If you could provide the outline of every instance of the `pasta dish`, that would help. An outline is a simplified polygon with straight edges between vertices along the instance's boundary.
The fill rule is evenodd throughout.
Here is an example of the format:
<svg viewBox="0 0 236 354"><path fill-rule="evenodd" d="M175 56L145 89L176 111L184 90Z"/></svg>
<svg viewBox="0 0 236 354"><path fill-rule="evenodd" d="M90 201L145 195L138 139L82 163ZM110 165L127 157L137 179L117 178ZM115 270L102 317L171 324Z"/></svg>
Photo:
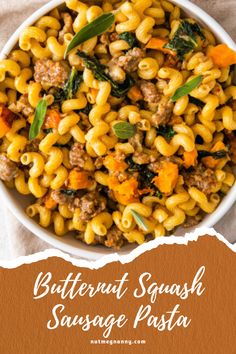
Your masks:
<svg viewBox="0 0 236 354"><path fill-rule="evenodd" d="M20 194L31 196L26 212L29 217L34 219L44 228L53 228L55 235L62 236L70 232L75 238L89 245L99 244L117 249L128 243L141 244L157 237L173 234L176 228L181 225L187 227L196 225L208 214L213 212L235 181L233 166L236 162L236 53L225 44L219 44L211 32L191 18L185 16L179 7L165 0L133 0L129 2L107 1L82 2L77 0L66 0L64 5L55 9L22 32L17 45L6 59L0 61L0 179L10 188L15 188Z"/></svg>

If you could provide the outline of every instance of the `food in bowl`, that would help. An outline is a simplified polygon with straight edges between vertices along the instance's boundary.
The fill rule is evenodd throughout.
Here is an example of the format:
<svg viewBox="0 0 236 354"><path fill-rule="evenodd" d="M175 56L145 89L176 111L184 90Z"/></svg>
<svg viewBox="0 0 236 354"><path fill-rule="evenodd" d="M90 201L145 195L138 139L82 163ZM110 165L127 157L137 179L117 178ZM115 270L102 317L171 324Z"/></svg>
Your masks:
<svg viewBox="0 0 236 354"><path fill-rule="evenodd" d="M217 44L213 34L194 20L185 16L178 7L166 1L104 2L99 6L94 2L85 3L74 0L67 0L65 8L56 8L21 33L17 47L10 53L7 59L0 61L0 177L9 188L15 188L20 194L33 196L34 200L26 209L27 215L37 220L41 226L47 228L53 226L56 235L62 236L71 230L77 239L89 245L100 244L118 249L127 243L142 243L157 237L172 234L177 226L196 225L207 214L213 212L233 184L235 179L232 166L236 163L236 145L234 132L236 128L236 87L234 83L234 65L236 61L236 53L225 44Z"/></svg>

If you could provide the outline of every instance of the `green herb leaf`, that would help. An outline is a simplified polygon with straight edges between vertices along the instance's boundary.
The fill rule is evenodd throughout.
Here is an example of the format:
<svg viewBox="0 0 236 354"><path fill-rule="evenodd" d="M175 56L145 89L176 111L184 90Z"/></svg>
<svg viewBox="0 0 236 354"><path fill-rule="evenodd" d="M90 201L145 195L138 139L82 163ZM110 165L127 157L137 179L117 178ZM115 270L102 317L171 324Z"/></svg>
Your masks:
<svg viewBox="0 0 236 354"><path fill-rule="evenodd" d="M79 51L78 50L77 54L79 57L83 59L85 66L93 72L95 78L100 81L106 81L111 83L112 89L111 94L116 97L122 97L126 95L126 94L133 85L134 81L131 76L127 75L125 81L121 84L114 81L106 71L107 68L103 65L101 64L97 58L88 56L86 53Z"/></svg>
<svg viewBox="0 0 236 354"><path fill-rule="evenodd" d="M136 210L131 209L131 213L133 216L136 222L142 230L147 231L148 231L148 227L145 222L145 221L142 216L135 211Z"/></svg>
<svg viewBox="0 0 236 354"><path fill-rule="evenodd" d="M138 42L136 37L134 33L130 32L124 32L120 34L119 35L119 39L125 40L130 46L131 48L138 47Z"/></svg>
<svg viewBox="0 0 236 354"><path fill-rule="evenodd" d="M206 39L200 27L197 23L192 23L188 21L184 20L180 24L178 28L170 42L164 46L166 48L175 51L180 59L183 59L185 55L195 49L198 45L196 35L199 35L202 39Z"/></svg>
<svg viewBox="0 0 236 354"><path fill-rule="evenodd" d="M201 151L198 151L198 155L199 159L210 156L211 157L212 157L216 160L223 158L227 156L227 151L225 150L220 150L215 152L211 152L203 150L199 150Z"/></svg>
<svg viewBox="0 0 236 354"><path fill-rule="evenodd" d="M169 140L170 139L177 133L174 131L172 126L164 125L163 126L159 126L157 129L156 127L157 135L160 135L164 137Z"/></svg>
<svg viewBox="0 0 236 354"><path fill-rule="evenodd" d="M201 75L199 75L182 86L177 89L175 93L171 98L172 102L175 102L182 97L187 95L196 88L198 87L201 82L203 78L203 76Z"/></svg>
<svg viewBox="0 0 236 354"><path fill-rule="evenodd" d="M40 100L36 108L34 119L32 124L31 125L29 133L29 140L32 140L37 137L44 122L47 110L47 102L45 98L44 98Z"/></svg>
<svg viewBox="0 0 236 354"><path fill-rule="evenodd" d="M115 17L113 13L105 13L100 16L93 21L88 24L79 31L73 38L69 44L66 50L66 51L64 56L65 60L69 52L77 46L86 41L90 39L103 33L111 27L115 20Z"/></svg>
<svg viewBox="0 0 236 354"><path fill-rule="evenodd" d="M70 75L68 79L63 88L64 89L60 89L54 96L55 100L53 101L57 103L59 102L62 102L69 99L72 99L77 92L81 83L83 79L82 74L78 72L75 68L72 68Z"/></svg>
<svg viewBox="0 0 236 354"><path fill-rule="evenodd" d="M136 131L134 126L127 122L120 122L116 124L113 127L114 132L117 137L121 139L128 139L132 137L135 133L135 131Z"/></svg>

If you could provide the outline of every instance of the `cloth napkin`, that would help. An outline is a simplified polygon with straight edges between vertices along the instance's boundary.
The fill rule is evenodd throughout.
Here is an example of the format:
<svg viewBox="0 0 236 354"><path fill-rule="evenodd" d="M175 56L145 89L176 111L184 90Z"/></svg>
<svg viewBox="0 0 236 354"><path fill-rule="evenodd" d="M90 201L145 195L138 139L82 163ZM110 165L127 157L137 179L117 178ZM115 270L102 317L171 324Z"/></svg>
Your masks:
<svg viewBox="0 0 236 354"><path fill-rule="evenodd" d="M2 252L0 254L0 259L7 258L12 258L32 254L52 247L51 246L43 242L20 224L12 214L1 205L0 208L0 248ZM48 2L47 0L9 0L5 1L1 0L0 13L0 51L4 44L10 36L25 19L44 4ZM219 22L236 41L236 23L235 19L236 11L236 5L235 0L193 0L192 2L197 4L205 10ZM230 242L236 242L236 235L235 231L236 223L236 204L229 212L215 227L216 230L224 235Z"/></svg>

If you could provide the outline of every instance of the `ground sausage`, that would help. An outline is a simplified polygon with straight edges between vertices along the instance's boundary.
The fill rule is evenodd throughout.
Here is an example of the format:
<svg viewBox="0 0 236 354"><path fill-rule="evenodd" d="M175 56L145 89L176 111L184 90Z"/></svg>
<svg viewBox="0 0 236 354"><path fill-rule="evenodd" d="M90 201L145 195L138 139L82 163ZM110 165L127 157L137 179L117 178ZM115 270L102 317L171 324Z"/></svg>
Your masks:
<svg viewBox="0 0 236 354"><path fill-rule="evenodd" d="M197 217L193 216L187 216L187 217L183 226L186 228L192 227L197 225L200 221L195 218Z"/></svg>
<svg viewBox="0 0 236 354"><path fill-rule="evenodd" d="M39 151L39 147L40 141L39 139L35 139L29 142L27 142L27 144L24 149L24 152L37 152Z"/></svg>
<svg viewBox="0 0 236 354"><path fill-rule="evenodd" d="M159 156L159 152L158 154L157 150L150 150L149 153L143 152L141 152L135 151L133 155L132 156L133 161L137 164L146 164L153 163L153 165Z"/></svg>
<svg viewBox="0 0 236 354"><path fill-rule="evenodd" d="M112 174L115 178L116 176L119 182L123 182L127 180L129 178L129 174L125 171L116 171Z"/></svg>
<svg viewBox="0 0 236 354"><path fill-rule="evenodd" d="M109 37L107 33L103 33L100 37L100 42L105 45L109 45L110 41L109 42Z"/></svg>
<svg viewBox="0 0 236 354"><path fill-rule="evenodd" d="M66 194L67 193L64 193L60 190L54 190L53 192L52 190L51 196L54 201L60 205L63 205L71 203L74 197Z"/></svg>
<svg viewBox="0 0 236 354"><path fill-rule="evenodd" d="M119 34L115 32L112 32L109 37L109 39L111 42L115 41L119 39Z"/></svg>
<svg viewBox="0 0 236 354"><path fill-rule="evenodd" d="M148 164L150 161L150 155L146 153L140 152L134 152L134 154L132 156L133 161L137 164Z"/></svg>
<svg viewBox="0 0 236 354"><path fill-rule="evenodd" d="M68 33L74 34L73 33L73 20L70 14L68 13L63 13L62 16L63 22L64 20L64 25L63 29L59 32L59 41L60 43L64 43L64 35Z"/></svg>
<svg viewBox="0 0 236 354"><path fill-rule="evenodd" d="M19 171L17 166L15 163L8 159L6 155L2 154L0 154L0 179L4 181L10 182L11 181L16 177L18 176Z"/></svg>
<svg viewBox="0 0 236 354"><path fill-rule="evenodd" d="M92 243L97 244L104 245L107 247L112 248L116 250L119 250L127 241L124 237L122 232L114 225L108 230L108 232L106 236L100 236L96 234L95 233L94 242ZM77 236L76 238L81 241L84 242L85 242L85 240L84 233L80 232Z"/></svg>
<svg viewBox="0 0 236 354"><path fill-rule="evenodd" d="M136 152L142 152L143 148L143 144L142 146L144 136L142 132L141 133L140 131L136 133L133 137L129 138L128 142L131 144Z"/></svg>
<svg viewBox="0 0 236 354"><path fill-rule="evenodd" d="M9 129L12 127L14 121L18 119L18 117L13 111L1 104L0 105L0 118ZM2 134L1 135L2 137Z"/></svg>
<svg viewBox="0 0 236 354"><path fill-rule="evenodd" d="M184 178L185 184L189 187L195 187L207 195L215 192L215 190L218 184L214 171L208 168L207 169L201 164L195 168L193 172L188 173L188 172L184 173Z"/></svg>
<svg viewBox="0 0 236 354"><path fill-rule="evenodd" d="M108 232L105 239L105 246L113 248L116 250L118 250L124 245L125 241L125 239L121 230L118 229L117 226L113 225L108 231Z"/></svg>
<svg viewBox="0 0 236 354"><path fill-rule="evenodd" d="M159 161L151 161L151 162L148 167L149 169L150 170L155 173L158 173L160 169L162 166L162 162L168 161L166 162L171 162L178 165L179 166L181 166L183 162L181 158L173 155L174 156L166 157L161 157L157 160Z"/></svg>
<svg viewBox="0 0 236 354"><path fill-rule="evenodd" d="M137 71L139 62L144 58L145 54L143 50L137 47L134 48L129 50L125 55L121 55L120 57L112 59L110 62L109 66L112 65L117 65L125 70L126 72L131 73Z"/></svg>
<svg viewBox="0 0 236 354"><path fill-rule="evenodd" d="M71 148L70 152L69 153L69 159L70 163L72 166L76 166L81 168L85 168L84 167L86 160L87 162L88 156L84 149L84 145L80 143L75 143Z"/></svg>
<svg viewBox="0 0 236 354"><path fill-rule="evenodd" d="M153 83L143 80L142 80L140 84L140 89L143 95L144 99L145 102L150 103L157 103L160 99L160 95L158 92L157 88Z"/></svg>
<svg viewBox="0 0 236 354"><path fill-rule="evenodd" d="M69 68L66 62L55 62L51 60L47 59L42 59L44 60L37 60L35 64L34 70L35 70L34 78L36 82L40 82L43 85L47 86L62 87L65 83L69 76Z"/></svg>
<svg viewBox="0 0 236 354"><path fill-rule="evenodd" d="M151 122L153 126L157 127L160 125L166 125L169 121L171 118L173 110L174 104L168 97L165 97L163 96L157 106L157 111L153 114L151 118Z"/></svg>
<svg viewBox="0 0 236 354"><path fill-rule="evenodd" d="M27 94L23 94L16 103L12 103L9 107L9 109L13 111L15 113L22 113L26 118L34 113L34 109L33 108L30 104L28 100L28 96Z"/></svg>
<svg viewBox="0 0 236 354"><path fill-rule="evenodd" d="M74 210L79 207L81 211L80 218L83 221L88 221L106 209L106 198L102 196L97 192L93 191L85 194L81 197L76 197L69 206L70 210Z"/></svg>
<svg viewBox="0 0 236 354"><path fill-rule="evenodd" d="M124 161L126 157L125 153L121 152L123 151L118 150L116 151L115 151L114 155L115 161L116 159L119 163L120 162Z"/></svg>

